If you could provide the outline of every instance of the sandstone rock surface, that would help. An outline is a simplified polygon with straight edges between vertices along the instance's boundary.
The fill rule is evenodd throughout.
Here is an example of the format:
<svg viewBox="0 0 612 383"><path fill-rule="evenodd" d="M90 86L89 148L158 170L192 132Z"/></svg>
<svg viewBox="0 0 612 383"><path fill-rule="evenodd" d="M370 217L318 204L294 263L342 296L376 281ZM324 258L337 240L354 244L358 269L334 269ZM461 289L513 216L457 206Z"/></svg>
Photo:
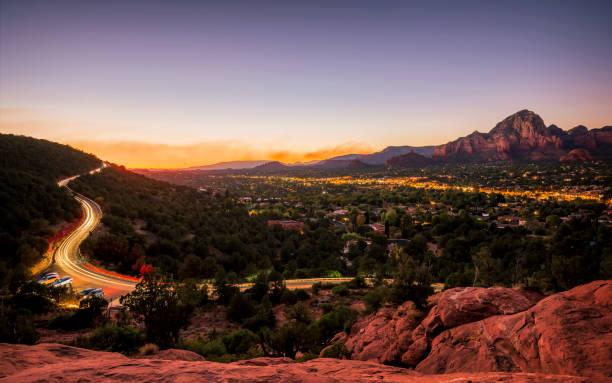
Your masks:
<svg viewBox="0 0 612 383"><path fill-rule="evenodd" d="M486 288L471 288L454 288L435 295L430 298L431 309L426 317L417 310L412 302L406 302L397 308L385 307L354 325L346 344L347 348L353 352L353 359L364 360L374 360L381 363L394 364L399 363L408 366L414 366L425 356L432 338L444 330L499 314L511 314L526 310L537 302L542 297L536 293L500 287Z"/></svg>
<svg viewBox="0 0 612 383"><path fill-rule="evenodd" d="M345 382L450 383L482 383L503 382L534 383L538 382L551 383L587 383L589 379L571 376L497 372L468 374L462 373L443 375L425 375L405 369L369 362L328 359L318 359L303 363L298 363L282 358L261 358L236 363L226 364L203 361L183 361L156 359L131 359L119 354L85 350L57 344L41 344L33 346L0 344L0 382L18 382L22 383L37 382L160 382L259 382L263 383L298 382L321 382L338 383Z"/></svg>
<svg viewBox="0 0 612 383"><path fill-rule="evenodd" d="M354 325L346 342L347 348L353 352L352 359L377 361L383 363L413 367L416 371L428 374L441 374L459 372L523 372L588 376L594 381L612 381L612 281L596 281L543 299L536 293L505 288L459 288L448 290L431 298L432 309L423 318L409 301L395 310L385 307Z"/></svg>

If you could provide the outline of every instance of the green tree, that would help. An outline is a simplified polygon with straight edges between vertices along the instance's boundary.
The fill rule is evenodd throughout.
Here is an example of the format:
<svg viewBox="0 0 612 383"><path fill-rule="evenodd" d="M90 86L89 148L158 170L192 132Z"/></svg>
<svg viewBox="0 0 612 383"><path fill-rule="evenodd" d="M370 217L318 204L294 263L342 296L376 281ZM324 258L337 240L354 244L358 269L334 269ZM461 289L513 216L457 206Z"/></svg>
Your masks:
<svg viewBox="0 0 612 383"><path fill-rule="evenodd" d="M169 281L156 280L151 277L140 282L132 292L121 297L119 302L129 309L130 313L139 321L143 322L145 329L145 336L147 341L156 344L162 348L167 348L177 343L180 329L185 328L190 322L194 307L186 301L179 293L180 289L176 288L173 282Z"/></svg>
<svg viewBox="0 0 612 383"><path fill-rule="evenodd" d="M423 308L427 303L427 297L433 293L433 288L431 287L432 279L431 275L425 264L420 264L411 257L405 255L400 263L394 276L394 280L390 290L391 299L398 304L409 300L414 302L418 307Z"/></svg>

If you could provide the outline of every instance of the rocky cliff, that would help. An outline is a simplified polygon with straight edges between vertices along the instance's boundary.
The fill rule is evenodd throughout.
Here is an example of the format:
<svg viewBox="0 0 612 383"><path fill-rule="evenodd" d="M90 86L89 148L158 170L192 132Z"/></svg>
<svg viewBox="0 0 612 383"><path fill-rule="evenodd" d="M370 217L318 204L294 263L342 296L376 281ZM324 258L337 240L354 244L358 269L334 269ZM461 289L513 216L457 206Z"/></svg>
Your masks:
<svg viewBox="0 0 612 383"><path fill-rule="evenodd" d="M521 110L500 122L488 133L481 133L476 131L467 136L437 147L434 151L433 158L439 161L489 161L512 160L557 160L573 149L584 149L596 157L610 157L612 146L612 127L606 127L590 130L583 126L576 127L566 132L554 125L546 126L541 117L529 110Z"/></svg>
<svg viewBox="0 0 612 383"><path fill-rule="evenodd" d="M337 340L344 341L353 358L410 367L421 373L434 374L494 371L576 375L589 377L595 381L612 381L612 281L597 281L542 299L537 293L505 288L455 288L432 297L430 310L426 315L417 311L412 303L408 302L396 309L387 307L353 325L350 336L339 334Z"/></svg>

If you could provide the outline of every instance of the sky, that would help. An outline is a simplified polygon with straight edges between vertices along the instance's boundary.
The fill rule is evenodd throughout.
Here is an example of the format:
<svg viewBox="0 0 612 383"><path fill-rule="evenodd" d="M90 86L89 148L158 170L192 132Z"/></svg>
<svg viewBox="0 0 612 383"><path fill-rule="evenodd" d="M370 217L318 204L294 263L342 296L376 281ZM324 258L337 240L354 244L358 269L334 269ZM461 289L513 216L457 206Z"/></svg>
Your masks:
<svg viewBox="0 0 612 383"><path fill-rule="evenodd" d="M128 167L186 167L233 160L309 161L349 153L367 153L392 145L439 145L477 130L485 133L505 117L522 109L534 110L548 123L567 129L582 124L595 129L612 123L612 1L263 1L61 1L0 0L0 131L49 139L69 144Z"/></svg>

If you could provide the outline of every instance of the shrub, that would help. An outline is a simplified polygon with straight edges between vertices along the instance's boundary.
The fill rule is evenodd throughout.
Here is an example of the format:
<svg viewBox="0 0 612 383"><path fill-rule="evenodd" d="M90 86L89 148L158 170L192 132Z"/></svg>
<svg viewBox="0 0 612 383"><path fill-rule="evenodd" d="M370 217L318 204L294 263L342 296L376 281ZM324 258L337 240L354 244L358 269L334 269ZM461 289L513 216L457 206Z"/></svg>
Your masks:
<svg viewBox="0 0 612 383"><path fill-rule="evenodd" d="M321 284L322 283L319 282L312 284L311 289L312 294L314 295L318 295L319 293L320 288Z"/></svg>
<svg viewBox="0 0 612 383"><path fill-rule="evenodd" d="M295 292L296 298L297 296L297 300L302 301L306 300L310 298L310 296L306 290L304 289L296 289Z"/></svg>
<svg viewBox="0 0 612 383"><path fill-rule="evenodd" d="M80 302L80 308L75 312L71 314L62 314L53 319L49 326L49 328L67 330L75 330L92 327L95 322L102 319L103 310L108 306L108 302L104 298L98 297L92 297L92 298L84 300Z"/></svg>
<svg viewBox="0 0 612 383"><path fill-rule="evenodd" d="M352 289L359 289L366 288L367 286L367 284L364 278L360 276L357 276L351 280L348 284L348 287Z"/></svg>
<svg viewBox="0 0 612 383"><path fill-rule="evenodd" d="M134 354L144 342L144 336L136 329L129 327L124 327L111 325L97 328L91 332L89 336L81 336L75 339L72 343L73 346L96 350L118 352L125 354Z"/></svg>
<svg viewBox="0 0 612 383"><path fill-rule="evenodd" d="M239 292L233 296L228 307L227 315L227 319L231 321L240 323L251 316L255 315L256 311L255 307L253 303L250 298L250 295Z"/></svg>
<svg viewBox="0 0 612 383"><path fill-rule="evenodd" d="M379 309L383 305L386 300L386 295L384 291L385 287L380 287L370 291L365 295L364 299L366 307L366 311L369 313L373 312Z"/></svg>
<svg viewBox="0 0 612 383"><path fill-rule="evenodd" d="M348 296L350 292L348 286L345 284L341 284L336 286L332 289L332 293L335 295L340 296Z"/></svg>
<svg viewBox="0 0 612 383"><path fill-rule="evenodd" d="M148 343L139 348L139 354L142 355L151 355L155 354L159 351L159 347L155 344Z"/></svg>
<svg viewBox="0 0 612 383"><path fill-rule="evenodd" d="M288 305L292 305L295 304L298 300L296 293L288 289L287 289L283 291L280 302Z"/></svg>
<svg viewBox="0 0 612 383"><path fill-rule="evenodd" d="M228 353L233 354L246 354L250 348L257 344L258 338L254 333L249 330L245 329L240 329L222 337L222 341Z"/></svg>
<svg viewBox="0 0 612 383"><path fill-rule="evenodd" d="M316 322L318 330L319 341L322 346L327 346L336 334L342 331L349 333L351 328L357 317L357 312L345 306L335 306L333 310L323 316Z"/></svg>
<svg viewBox="0 0 612 383"><path fill-rule="evenodd" d="M318 355L314 353L307 352L303 354L300 357L296 358L296 362L305 362L314 359L318 358Z"/></svg>
<svg viewBox="0 0 612 383"><path fill-rule="evenodd" d="M0 312L0 342L11 343L34 344L39 340L39 335L33 325L30 312L26 310L9 310Z"/></svg>
<svg viewBox="0 0 612 383"><path fill-rule="evenodd" d="M351 354L346 347L344 343L335 343L327 348L323 351L321 356L324 358L349 359L351 358Z"/></svg>
<svg viewBox="0 0 612 383"><path fill-rule="evenodd" d="M319 307L324 315L332 311L334 307L335 306L331 303L321 303Z"/></svg>
<svg viewBox="0 0 612 383"><path fill-rule="evenodd" d="M195 341L184 341L176 345L176 347L181 349L185 349L200 354L208 360L213 361L217 361L223 356L228 353L225 346L221 339L217 339L206 342L204 339L200 338Z"/></svg>

